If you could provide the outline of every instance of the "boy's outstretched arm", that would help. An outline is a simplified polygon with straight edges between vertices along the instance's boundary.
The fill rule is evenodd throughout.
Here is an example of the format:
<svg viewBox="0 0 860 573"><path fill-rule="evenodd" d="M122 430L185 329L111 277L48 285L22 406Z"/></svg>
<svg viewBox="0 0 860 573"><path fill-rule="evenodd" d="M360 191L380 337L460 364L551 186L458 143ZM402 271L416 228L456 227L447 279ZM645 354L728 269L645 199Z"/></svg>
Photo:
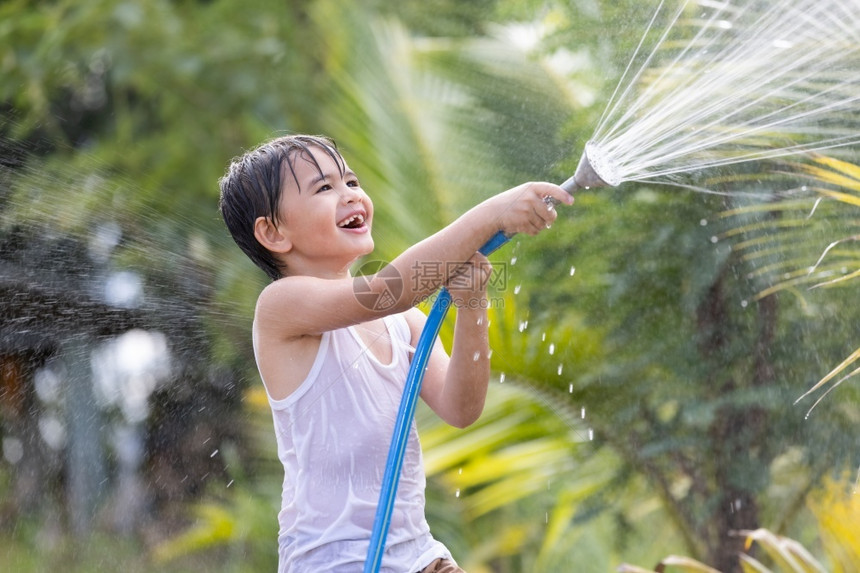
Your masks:
<svg viewBox="0 0 860 573"><path fill-rule="evenodd" d="M485 290L493 268L483 255L476 253L447 284L457 311L451 355L449 359L438 338L435 344L427 365L421 396L434 412L447 423L458 428L464 428L475 422L483 411L490 373L490 362L487 309L489 305ZM416 308L406 314L412 330L413 344L417 342L427 318Z"/></svg>
<svg viewBox="0 0 860 573"><path fill-rule="evenodd" d="M313 335L407 310L434 292L450 278L450 272L469 259L495 232L536 234L550 226L558 214L544 202L548 196L560 203L571 204L574 199L559 186L549 183L527 183L491 197L470 210L440 231L409 248L373 277L356 279L327 279L305 276L290 276L272 283L262 292L258 302L256 317L259 326L275 338L289 339L307 335ZM395 300L384 306L369 305L356 295L357 280L365 290L363 298L377 300L389 293L392 277L399 277L402 289ZM421 277L415 276L424 269L441 269L442 273Z"/></svg>

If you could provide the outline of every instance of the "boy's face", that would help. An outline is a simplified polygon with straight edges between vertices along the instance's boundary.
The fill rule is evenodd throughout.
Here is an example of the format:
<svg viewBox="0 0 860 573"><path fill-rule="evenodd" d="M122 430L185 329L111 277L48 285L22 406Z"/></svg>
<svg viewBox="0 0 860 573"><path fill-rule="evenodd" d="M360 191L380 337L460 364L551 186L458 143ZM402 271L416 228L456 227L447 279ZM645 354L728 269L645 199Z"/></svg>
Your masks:
<svg viewBox="0 0 860 573"><path fill-rule="evenodd" d="M286 234L292 245L290 252L289 275L298 273L326 276L345 271L358 258L373 251L374 245L371 235L373 203L361 187L357 177L344 162L343 174L339 165L326 151L312 145L309 149L314 158L302 151L292 157L294 177L288 166L284 165L282 177L282 192L278 228Z"/></svg>

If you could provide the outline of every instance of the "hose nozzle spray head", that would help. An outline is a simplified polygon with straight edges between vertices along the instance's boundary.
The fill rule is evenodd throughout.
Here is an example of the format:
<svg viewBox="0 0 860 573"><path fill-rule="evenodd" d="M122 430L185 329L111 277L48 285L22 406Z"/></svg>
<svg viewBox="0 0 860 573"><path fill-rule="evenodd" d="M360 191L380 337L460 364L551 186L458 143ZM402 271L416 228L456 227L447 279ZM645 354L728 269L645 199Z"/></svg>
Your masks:
<svg viewBox="0 0 860 573"><path fill-rule="evenodd" d="M590 141L586 144L585 149L574 175L560 185L570 194L579 189L588 189L593 187L614 186L618 185L621 180L613 163L595 142Z"/></svg>

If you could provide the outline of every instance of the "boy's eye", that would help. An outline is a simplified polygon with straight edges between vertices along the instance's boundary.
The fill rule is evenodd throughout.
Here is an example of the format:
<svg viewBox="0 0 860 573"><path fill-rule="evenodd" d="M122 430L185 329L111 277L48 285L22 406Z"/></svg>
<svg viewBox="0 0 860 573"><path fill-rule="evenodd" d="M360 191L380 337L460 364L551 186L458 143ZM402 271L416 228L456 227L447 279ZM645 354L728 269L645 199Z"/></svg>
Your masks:
<svg viewBox="0 0 860 573"><path fill-rule="evenodd" d="M330 185L326 184L318 188L316 192L317 193L329 190L332 188Z"/></svg>
<svg viewBox="0 0 860 573"><path fill-rule="evenodd" d="M360 184L358 180L356 179L355 179L347 182L347 185L351 187L360 187Z"/></svg>

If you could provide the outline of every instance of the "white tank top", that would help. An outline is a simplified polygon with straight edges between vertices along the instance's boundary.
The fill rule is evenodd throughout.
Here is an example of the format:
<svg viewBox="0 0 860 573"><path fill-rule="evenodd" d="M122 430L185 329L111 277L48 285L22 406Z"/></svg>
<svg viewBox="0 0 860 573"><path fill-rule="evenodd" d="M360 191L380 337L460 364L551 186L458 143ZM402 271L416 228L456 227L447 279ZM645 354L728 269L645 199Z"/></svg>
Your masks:
<svg viewBox="0 0 860 573"><path fill-rule="evenodd" d="M324 333L315 360L307 377L291 395L282 400L269 399L273 414L279 457L285 469L281 510L279 514L279 573L361 573L367 554L391 438L408 370L411 351L409 326L402 314L384 318L392 345L392 361L383 365L364 344L353 326ZM431 536L424 512L425 475L417 431L413 419L380 571L387 573L413 573L421 570L436 558L451 558L449 551Z"/></svg>

